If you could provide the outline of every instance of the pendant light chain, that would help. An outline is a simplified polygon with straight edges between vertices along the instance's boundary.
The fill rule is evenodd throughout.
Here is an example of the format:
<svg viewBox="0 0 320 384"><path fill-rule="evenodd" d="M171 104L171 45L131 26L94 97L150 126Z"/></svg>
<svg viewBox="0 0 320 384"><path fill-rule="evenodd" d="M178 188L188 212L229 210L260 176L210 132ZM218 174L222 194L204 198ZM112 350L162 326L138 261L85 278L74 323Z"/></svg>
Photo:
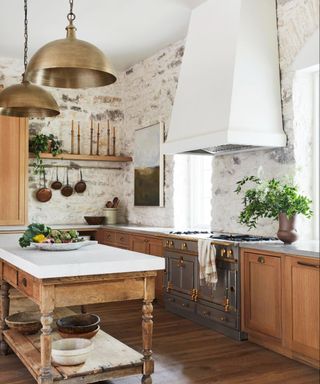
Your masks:
<svg viewBox="0 0 320 384"><path fill-rule="evenodd" d="M28 61L28 23L27 4L27 0L24 0L24 72L25 72L27 67Z"/></svg>
<svg viewBox="0 0 320 384"><path fill-rule="evenodd" d="M74 13L73 12L73 0L69 0L70 10L70 11L67 16L67 18L71 24L75 19L76 17Z"/></svg>

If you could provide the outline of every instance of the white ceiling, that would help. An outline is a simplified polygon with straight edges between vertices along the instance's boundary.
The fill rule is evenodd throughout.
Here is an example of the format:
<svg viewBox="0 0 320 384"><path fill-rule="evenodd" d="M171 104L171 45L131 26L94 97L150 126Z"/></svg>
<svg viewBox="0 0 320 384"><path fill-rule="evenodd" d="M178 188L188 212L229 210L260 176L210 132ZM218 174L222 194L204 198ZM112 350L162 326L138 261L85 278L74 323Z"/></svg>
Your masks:
<svg viewBox="0 0 320 384"><path fill-rule="evenodd" d="M190 14L192 9L206 0L74 0L74 12L76 16L75 24L78 30L78 38L93 43L105 52L111 59L116 69L121 70L126 69L143 59L152 55L162 48L181 39L186 36ZM29 26L29 57L38 49L47 42L65 37L64 29L67 24L66 16L69 11L69 0L28 0ZM0 25L0 57L23 58L23 0L1 0Z"/></svg>

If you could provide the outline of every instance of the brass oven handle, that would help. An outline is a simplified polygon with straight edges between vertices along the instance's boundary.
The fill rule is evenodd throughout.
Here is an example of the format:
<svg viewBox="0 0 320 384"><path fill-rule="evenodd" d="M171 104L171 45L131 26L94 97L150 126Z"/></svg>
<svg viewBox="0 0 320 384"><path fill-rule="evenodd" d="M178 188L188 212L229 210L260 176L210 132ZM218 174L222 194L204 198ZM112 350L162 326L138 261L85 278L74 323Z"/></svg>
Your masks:
<svg viewBox="0 0 320 384"><path fill-rule="evenodd" d="M258 262L262 264L265 264L265 258L261 256L262 257L258 257Z"/></svg>
<svg viewBox="0 0 320 384"><path fill-rule="evenodd" d="M312 267L315 268L319 269L320 267L320 265L318 264L314 264L305 262L301 262L299 261L296 263L302 266Z"/></svg>

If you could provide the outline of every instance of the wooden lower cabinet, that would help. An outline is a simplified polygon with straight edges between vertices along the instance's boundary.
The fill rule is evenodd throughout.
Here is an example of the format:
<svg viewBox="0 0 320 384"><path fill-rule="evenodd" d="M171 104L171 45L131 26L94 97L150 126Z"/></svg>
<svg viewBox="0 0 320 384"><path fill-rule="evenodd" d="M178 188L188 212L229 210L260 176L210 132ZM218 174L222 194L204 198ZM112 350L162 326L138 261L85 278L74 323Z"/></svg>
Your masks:
<svg viewBox="0 0 320 384"><path fill-rule="evenodd" d="M320 367L320 335L319 331L320 321L320 305L319 301L320 281L319 259L294 256L263 251L243 250L241 257L241 271L242 281L241 285L242 317L242 330L247 332L250 340L282 354L316 367Z"/></svg>
<svg viewBox="0 0 320 384"><path fill-rule="evenodd" d="M293 354L307 360L316 361L320 360L320 353L319 349L320 335L319 329L320 325L320 321L319 317L320 313L320 282L319 275L320 277L319 261L295 257L286 257L285 264L285 302L284 311L286 318L286 326L284 330L284 340L287 348L291 349Z"/></svg>
<svg viewBox="0 0 320 384"><path fill-rule="evenodd" d="M281 314L281 258L275 256L261 255L253 253L247 253L242 276L244 280L244 328L255 331L276 339L280 342L282 329Z"/></svg>
<svg viewBox="0 0 320 384"><path fill-rule="evenodd" d="M163 257L163 248L162 239L153 236L139 235L134 234L129 231L120 231L111 229L107 229L103 228L103 229L98 230L96 238L99 243L120 248L127 249L137 252L148 254L154 256ZM164 278L164 271L158 271L156 279L156 298L161 301L163 300Z"/></svg>

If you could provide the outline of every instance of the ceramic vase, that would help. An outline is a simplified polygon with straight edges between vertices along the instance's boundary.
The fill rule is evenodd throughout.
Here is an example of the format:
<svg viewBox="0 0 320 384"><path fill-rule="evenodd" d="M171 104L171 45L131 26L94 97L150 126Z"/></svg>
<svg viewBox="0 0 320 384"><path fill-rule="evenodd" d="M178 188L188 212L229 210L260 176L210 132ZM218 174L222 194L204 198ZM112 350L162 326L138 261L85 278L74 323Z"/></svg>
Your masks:
<svg viewBox="0 0 320 384"><path fill-rule="evenodd" d="M297 214L290 218L289 219L285 213L280 213L279 216L279 231L278 229L277 235L278 239L282 241L286 244L291 244L298 240L298 233L296 228Z"/></svg>

